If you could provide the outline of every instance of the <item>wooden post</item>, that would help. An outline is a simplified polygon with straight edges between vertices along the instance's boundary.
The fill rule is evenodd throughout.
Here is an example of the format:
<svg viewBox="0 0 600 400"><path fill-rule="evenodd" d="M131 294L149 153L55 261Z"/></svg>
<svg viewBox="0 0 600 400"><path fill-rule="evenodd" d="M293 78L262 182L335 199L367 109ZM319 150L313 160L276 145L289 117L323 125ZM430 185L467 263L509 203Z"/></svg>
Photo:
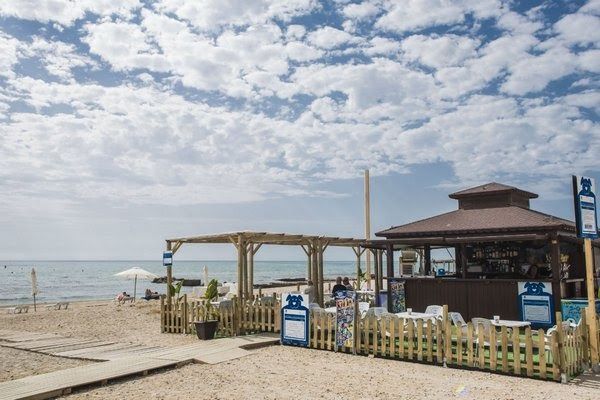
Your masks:
<svg viewBox="0 0 600 400"><path fill-rule="evenodd" d="M254 260L255 248L254 244L251 244L248 256L248 280L247 289L249 296L249 300L253 295L253 289L254 267Z"/></svg>
<svg viewBox="0 0 600 400"><path fill-rule="evenodd" d="M322 285L319 281L318 266L317 245L317 242L315 239L310 247L311 251L311 255L312 261L311 260L312 271L312 275L314 288L314 292L315 302L322 306L324 305L320 301L320 292L322 289Z"/></svg>
<svg viewBox="0 0 600 400"><path fill-rule="evenodd" d="M468 266L467 265L467 259L466 244L460 244L459 247L459 251L460 257L459 257L462 276L463 279L467 279Z"/></svg>
<svg viewBox="0 0 600 400"><path fill-rule="evenodd" d="M364 172L364 179L365 213L365 239L370 240L371 233L370 230L370 178L369 171L367 168ZM370 252L366 252L366 262L367 284L367 289L371 291L371 265Z"/></svg>
<svg viewBox="0 0 600 400"><path fill-rule="evenodd" d="M378 263L378 267L379 269L378 273L379 279L379 284L380 292L384 286L383 283L383 250L379 250L377 251Z"/></svg>
<svg viewBox="0 0 600 400"><path fill-rule="evenodd" d="M391 297L391 290L390 279L394 277L394 262L393 247L391 244L387 244L386 249L387 273L387 300L388 298L387 305L388 311L392 313L392 302L390 301ZM422 337L418 338L421 342Z"/></svg>
<svg viewBox="0 0 600 400"><path fill-rule="evenodd" d="M243 235L239 234L238 237L238 242L237 246L238 254L237 277L237 295L240 300L243 296L243 258L244 248Z"/></svg>
<svg viewBox="0 0 600 400"><path fill-rule="evenodd" d="M375 261L374 265L375 279L374 278L375 284L375 305L378 306L380 305L379 296L380 290L379 281L380 283L379 276L379 266L378 268L379 259L378 254L377 254L379 250L373 250L374 254L374 261Z"/></svg>
<svg viewBox="0 0 600 400"><path fill-rule="evenodd" d="M318 271L320 284L319 287L320 300L320 304L324 304L324 283L323 270L324 268L323 263L323 259L324 247L322 242L320 241L319 245L318 262Z"/></svg>
<svg viewBox="0 0 600 400"><path fill-rule="evenodd" d="M586 271L586 285L588 302L586 319L589 326L590 349L591 357L590 357L592 368L597 369L599 362L599 348L596 318L594 284L593 252L591 240L589 239L584 239L584 248Z"/></svg>
<svg viewBox="0 0 600 400"><path fill-rule="evenodd" d="M431 273L431 250L430 245L425 245L424 248L425 268L425 275L430 275Z"/></svg>
<svg viewBox="0 0 600 400"><path fill-rule="evenodd" d="M249 259L249 251L251 251L251 247L253 247L253 244L244 243L243 266L244 283L243 287L244 291L244 299L248 299L249 297L250 292L248 288L249 288L249 265L248 267Z"/></svg>
<svg viewBox="0 0 600 400"><path fill-rule="evenodd" d="M361 288L360 276L361 268L361 260L360 258L361 254L360 250L360 246L356 247L352 247L353 250L357 258L356 261L356 277L357 275L356 284L356 290L360 290Z"/></svg>
<svg viewBox="0 0 600 400"><path fill-rule="evenodd" d="M172 284L172 266L168 264L166 273L167 275L167 288L166 292L167 296L167 306L168 312L171 312L172 298L171 288ZM170 241L166 241L166 248L167 252L172 250L172 245Z"/></svg>
<svg viewBox="0 0 600 400"><path fill-rule="evenodd" d="M551 262L552 272L552 287L554 302L554 310L561 310L561 302L562 296L560 284L560 246L557 235L558 234L554 233L551 238L549 243L550 251ZM556 321L557 326L561 321Z"/></svg>

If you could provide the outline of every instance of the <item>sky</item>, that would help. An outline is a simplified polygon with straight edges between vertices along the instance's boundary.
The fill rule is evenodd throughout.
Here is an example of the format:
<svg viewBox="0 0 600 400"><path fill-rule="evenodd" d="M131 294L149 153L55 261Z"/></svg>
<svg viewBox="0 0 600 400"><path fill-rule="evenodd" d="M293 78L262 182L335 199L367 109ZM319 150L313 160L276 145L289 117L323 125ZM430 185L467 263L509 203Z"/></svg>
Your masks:
<svg viewBox="0 0 600 400"><path fill-rule="evenodd" d="M424 0L319 1L313 0L21 0L0 2L0 259L160 259L165 238L228 231L249 230L364 237L363 170L371 170L372 232L457 208L447 193L492 181L513 185L541 194L532 207L562 217L573 219L570 174L588 175L600 180L600 0L578 1ZM183 247L176 256L187 259L235 259L233 246ZM262 249L258 259L304 259L300 248ZM352 260L351 250L330 250L326 257Z"/></svg>

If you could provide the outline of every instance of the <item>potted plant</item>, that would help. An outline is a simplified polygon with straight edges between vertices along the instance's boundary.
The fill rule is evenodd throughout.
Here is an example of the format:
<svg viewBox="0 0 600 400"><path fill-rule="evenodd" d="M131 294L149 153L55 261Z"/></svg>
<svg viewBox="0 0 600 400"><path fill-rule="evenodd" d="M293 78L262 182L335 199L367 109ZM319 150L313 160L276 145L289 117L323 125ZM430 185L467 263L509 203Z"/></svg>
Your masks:
<svg viewBox="0 0 600 400"><path fill-rule="evenodd" d="M202 340L209 340L214 338L218 325L218 321L215 317L211 302L218 297L218 291L217 287L218 283L216 279L212 279L207 286L207 289L204 296L203 312L200 321L195 321L194 324L198 338Z"/></svg>

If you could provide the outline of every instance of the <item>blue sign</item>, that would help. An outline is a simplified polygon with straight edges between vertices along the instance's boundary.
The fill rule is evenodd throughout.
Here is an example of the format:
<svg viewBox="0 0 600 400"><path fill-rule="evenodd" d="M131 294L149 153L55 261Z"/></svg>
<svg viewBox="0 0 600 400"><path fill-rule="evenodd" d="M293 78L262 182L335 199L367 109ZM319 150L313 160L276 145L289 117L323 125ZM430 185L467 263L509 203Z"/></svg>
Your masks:
<svg viewBox="0 0 600 400"><path fill-rule="evenodd" d="M286 304L282 307L281 314L282 318L281 335L281 344L309 347L309 341L309 296L305 294L284 293L282 298L284 298Z"/></svg>
<svg viewBox="0 0 600 400"><path fill-rule="evenodd" d="M573 176L573 187L576 223L578 237L585 238L594 239L598 238L598 232L596 214L596 188L594 179L589 177L579 176Z"/></svg>
<svg viewBox="0 0 600 400"><path fill-rule="evenodd" d="M172 251L164 251L163 254L163 266L170 266L172 265L173 255Z"/></svg>
<svg viewBox="0 0 600 400"><path fill-rule="evenodd" d="M521 320L530 322L533 328L546 328L554 325L554 307L551 283L526 281L528 282L518 282L518 295Z"/></svg>

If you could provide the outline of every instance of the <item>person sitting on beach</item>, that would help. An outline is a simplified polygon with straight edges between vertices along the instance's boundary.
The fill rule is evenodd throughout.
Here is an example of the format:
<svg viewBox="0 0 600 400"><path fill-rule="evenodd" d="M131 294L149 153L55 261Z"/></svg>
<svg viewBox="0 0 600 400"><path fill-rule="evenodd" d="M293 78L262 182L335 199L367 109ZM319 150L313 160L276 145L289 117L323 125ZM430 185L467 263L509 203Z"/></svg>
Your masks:
<svg viewBox="0 0 600 400"><path fill-rule="evenodd" d="M129 299L131 298L131 296L125 292L123 292L119 294L116 299L118 303L123 303Z"/></svg>
<svg viewBox="0 0 600 400"><path fill-rule="evenodd" d="M346 290L350 290L351 291L355 290L353 286L351 284L348 277L344 277L342 282L343 284L346 288Z"/></svg>
<svg viewBox="0 0 600 400"><path fill-rule="evenodd" d="M348 290L346 286L342 284L342 277L338 276L336 279L336 283L333 288L332 291L332 297L336 298L335 297L337 292L345 291Z"/></svg>
<svg viewBox="0 0 600 400"><path fill-rule="evenodd" d="M152 292L151 289L146 289L145 292L145 296L142 298L146 300L158 299L159 297L159 296L158 292Z"/></svg>

